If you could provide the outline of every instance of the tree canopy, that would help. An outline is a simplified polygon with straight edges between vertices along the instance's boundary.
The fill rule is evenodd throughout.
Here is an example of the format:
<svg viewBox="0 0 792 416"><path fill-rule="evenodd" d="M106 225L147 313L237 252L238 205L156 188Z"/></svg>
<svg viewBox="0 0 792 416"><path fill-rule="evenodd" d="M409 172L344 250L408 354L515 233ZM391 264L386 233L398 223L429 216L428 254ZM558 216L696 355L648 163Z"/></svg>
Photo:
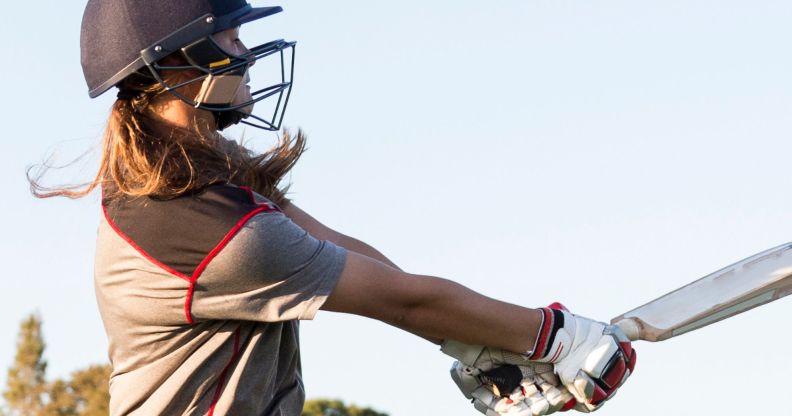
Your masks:
<svg viewBox="0 0 792 416"><path fill-rule="evenodd" d="M308 400L305 404L302 416L388 416L387 414L378 412L369 408L361 408L354 406L348 406L339 400L327 400L321 399L319 400Z"/></svg>
<svg viewBox="0 0 792 416"><path fill-rule="evenodd" d="M109 387L110 365L95 365L72 373L70 378L47 381L46 374L47 362L44 358L45 344L41 327L41 318L34 314L23 320L20 326L15 360L8 372L6 389L3 393L6 403L4 414L11 416L105 416L109 413Z"/></svg>
<svg viewBox="0 0 792 416"><path fill-rule="evenodd" d="M45 346L41 330L41 319L36 315L31 315L22 321L18 337L16 354L14 362L7 375L7 389L2 393L7 405L11 411L10 415L32 415L39 414L44 406L46 387L45 375L47 365L43 358Z"/></svg>

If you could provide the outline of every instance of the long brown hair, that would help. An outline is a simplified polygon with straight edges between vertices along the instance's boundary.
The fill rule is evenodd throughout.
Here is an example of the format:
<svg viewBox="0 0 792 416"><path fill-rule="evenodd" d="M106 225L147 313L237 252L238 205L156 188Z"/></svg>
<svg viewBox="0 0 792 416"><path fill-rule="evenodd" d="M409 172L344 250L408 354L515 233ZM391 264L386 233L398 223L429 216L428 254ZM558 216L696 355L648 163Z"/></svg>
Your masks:
<svg viewBox="0 0 792 416"><path fill-rule="evenodd" d="M122 194L130 196L156 196L162 198L173 198L215 183L230 183L249 187L280 205L285 202L285 190L278 186L305 150L305 138L300 130L295 137L284 131L276 147L262 154L257 154L217 133L215 126L202 126L197 124L188 130L166 125L152 114L152 99L167 91L144 69L126 78L119 86L122 93L113 105L102 143L102 155L99 168L92 181L76 186L44 187L41 183L42 176L51 168L46 162L36 171L32 168L28 170L31 193L38 198L62 196L74 199L84 197L99 187L104 190L104 198L110 198Z"/></svg>

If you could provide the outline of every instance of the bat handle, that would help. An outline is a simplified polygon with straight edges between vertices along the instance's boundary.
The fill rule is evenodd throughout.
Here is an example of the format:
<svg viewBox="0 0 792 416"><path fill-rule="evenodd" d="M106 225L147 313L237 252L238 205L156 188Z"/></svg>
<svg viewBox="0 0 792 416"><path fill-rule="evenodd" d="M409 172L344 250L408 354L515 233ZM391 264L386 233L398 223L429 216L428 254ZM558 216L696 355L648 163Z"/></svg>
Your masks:
<svg viewBox="0 0 792 416"><path fill-rule="evenodd" d="M632 318L623 318L614 324L619 327L631 341L641 340L641 332L642 326L636 319Z"/></svg>

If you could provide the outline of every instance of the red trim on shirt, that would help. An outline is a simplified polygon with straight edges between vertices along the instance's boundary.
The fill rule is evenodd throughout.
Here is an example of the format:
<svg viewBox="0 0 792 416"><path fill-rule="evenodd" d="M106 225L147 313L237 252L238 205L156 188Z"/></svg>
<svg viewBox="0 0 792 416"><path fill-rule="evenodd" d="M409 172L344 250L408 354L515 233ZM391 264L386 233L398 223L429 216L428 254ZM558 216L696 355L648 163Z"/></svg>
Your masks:
<svg viewBox="0 0 792 416"><path fill-rule="evenodd" d="M193 320L191 312L191 306L197 281L210 262L218 255L245 224L253 217L261 213L276 211L278 210L268 204L261 204L260 206L249 213L238 222L227 234L213 250L205 257L195 270L189 280L190 284L185 300L185 315L188 323L193 324Z"/></svg>
<svg viewBox="0 0 792 416"><path fill-rule="evenodd" d="M208 410L207 416L213 416L214 411L216 405L219 400L225 381L227 373L231 366L237 359L239 353L240 347L240 326L234 331L234 345L233 352L232 356L230 360L226 365L219 377L218 382L209 411Z"/></svg>
<svg viewBox="0 0 792 416"><path fill-rule="evenodd" d="M191 278L183 273L179 272L159 261L150 255L133 241L133 240L121 231L118 227L110 218L105 205L103 203L102 207L103 213L106 220L109 225L117 234L120 237L128 243L145 258L150 261L158 267L173 275L186 281L191 282Z"/></svg>
<svg viewBox="0 0 792 416"><path fill-rule="evenodd" d="M195 287L198 279L208 265L251 218L261 213L270 212L280 212L280 209L268 203L257 203L253 191L247 187L239 187L247 192L252 202L258 206L243 217L226 235L220 242L201 262L193 272L191 277L174 269L159 261L144 250L125 234L120 229L110 218L106 205L102 204L102 208L105 219L111 228L125 241L144 257L156 266L173 275L188 282L189 286L185 298L185 304L184 308L187 324L193 324L194 322L191 312L191 307L194 295Z"/></svg>

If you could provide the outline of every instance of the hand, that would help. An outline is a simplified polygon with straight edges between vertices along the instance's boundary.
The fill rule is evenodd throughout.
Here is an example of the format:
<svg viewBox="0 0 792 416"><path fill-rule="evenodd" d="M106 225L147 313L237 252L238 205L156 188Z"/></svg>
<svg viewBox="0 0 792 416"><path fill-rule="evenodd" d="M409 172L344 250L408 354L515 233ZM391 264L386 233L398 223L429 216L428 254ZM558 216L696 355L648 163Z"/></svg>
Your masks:
<svg viewBox="0 0 792 416"><path fill-rule="evenodd" d="M466 398L471 399L476 409L487 416L537 416L550 414L560 410L568 410L576 407L577 401L566 388L561 385L550 364L531 362L524 355L512 353L495 348L468 345L453 341L446 341L440 350L458 360L451 368L451 376Z"/></svg>
<svg viewBox="0 0 792 416"><path fill-rule="evenodd" d="M627 337L618 327L572 315L563 305L557 303L543 309L544 317L534 349L528 353L530 359L540 362L553 364L562 384L571 392L586 411L593 411L599 408L606 400L610 399L633 372L636 361L636 353Z"/></svg>

